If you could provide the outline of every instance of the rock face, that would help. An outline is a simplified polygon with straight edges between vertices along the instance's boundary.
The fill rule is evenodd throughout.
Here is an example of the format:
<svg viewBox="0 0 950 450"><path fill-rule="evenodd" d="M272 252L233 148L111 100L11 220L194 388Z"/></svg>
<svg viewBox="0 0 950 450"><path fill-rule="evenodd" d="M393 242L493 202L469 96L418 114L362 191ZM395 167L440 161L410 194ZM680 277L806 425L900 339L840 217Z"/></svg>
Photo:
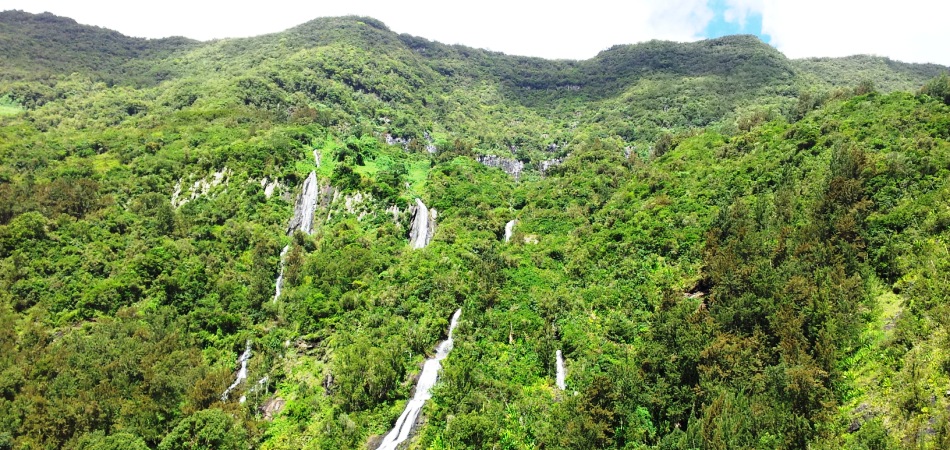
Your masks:
<svg viewBox="0 0 950 450"><path fill-rule="evenodd" d="M233 173L231 169L224 168L194 182L188 190L189 196L183 196L183 180L179 179L175 186L171 199L172 206L177 208L182 206L190 201L210 194L213 188L223 184L227 185Z"/></svg>
<svg viewBox="0 0 950 450"><path fill-rule="evenodd" d="M269 180L266 176L259 181L260 185L264 190L265 198L269 199L274 195L275 190L282 187L279 180Z"/></svg>
<svg viewBox="0 0 950 450"><path fill-rule="evenodd" d="M477 157L476 161L488 167L499 168L517 180L521 177L520 176L524 169L524 163L516 159L510 158L506 158L494 155L483 155Z"/></svg>
<svg viewBox="0 0 950 450"><path fill-rule="evenodd" d="M408 150L411 143L413 139L406 139L399 137L393 137L390 133L385 133L384 137L386 144L392 146L397 145L401 146L404 150Z"/></svg>
<svg viewBox="0 0 950 450"><path fill-rule="evenodd" d="M425 131L424 134L424 138L426 141L425 147L427 152L431 154L435 154L438 150L434 143L433 139L429 132Z"/></svg>
<svg viewBox="0 0 950 450"><path fill-rule="evenodd" d="M441 362L453 348L453 333L458 323L462 309L457 309L451 319L447 339L437 347L435 356L427 360L419 377L414 396L407 404L406 408L397 420L393 428L385 437L377 450L396 450L400 444L408 439L425 403L431 396L430 390L436 384L441 366Z"/></svg>
<svg viewBox="0 0 950 450"><path fill-rule="evenodd" d="M543 174L547 172L551 168L558 166L562 164L564 160L563 158L555 158L557 159L546 160L539 162L539 171Z"/></svg>
<svg viewBox="0 0 950 450"><path fill-rule="evenodd" d="M556 350L556 386L562 391L566 389L566 371L565 371L563 355L561 350Z"/></svg>
<svg viewBox="0 0 950 450"><path fill-rule="evenodd" d="M274 397L268 400L261 406L260 410L263 414L264 419L269 421L273 419L276 414L283 408L286 402L284 399L278 396L279 397Z"/></svg>
<svg viewBox="0 0 950 450"><path fill-rule="evenodd" d="M419 198L415 198L416 205L411 208L413 216L409 238L412 249L420 249L425 247L430 243L436 227L437 212L435 208L429 209Z"/></svg>
<svg viewBox="0 0 950 450"><path fill-rule="evenodd" d="M512 236L513 230L518 221L516 220L512 220L508 222L507 222L505 226L504 242L509 242Z"/></svg>
<svg viewBox="0 0 950 450"><path fill-rule="evenodd" d="M246 350L239 356L238 363L240 364L240 368L233 383L227 388L221 396L221 401L227 401L230 393L232 391L238 386L246 380L248 373L248 361L252 355L251 350L251 342L249 339L246 343Z"/></svg>

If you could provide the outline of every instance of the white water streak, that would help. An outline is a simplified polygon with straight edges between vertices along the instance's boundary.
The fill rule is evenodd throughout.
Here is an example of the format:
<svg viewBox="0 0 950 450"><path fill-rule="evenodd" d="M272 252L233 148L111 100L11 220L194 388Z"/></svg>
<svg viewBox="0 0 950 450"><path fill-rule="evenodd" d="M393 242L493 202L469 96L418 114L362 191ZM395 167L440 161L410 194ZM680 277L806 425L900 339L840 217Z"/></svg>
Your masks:
<svg viewBox="0 0 950 450"><path fill-rule="evenodd" d="M558 388L562 391L566 389L566 375L563 356L561 350L556 350L556 384Z"/></svg>
<svg viewBox="0 0 950 450"><path fill-rule="evenodd" d="M294 215L287 233L291 236L296 230L300 230L308 234L312 234L313 230L313 221L319 194L319 187L317 181L315 172L311 172L304 183L302 191L295 205ZM283 248L280 255L280 268L278 277L275 282L275 294L273 298L274 303L281 294L285 268L285 257L289 249L289 245Z"/></svg>
<svg viewBox="0 0 950 450"><path fill-rule="evenodd" d="M412 228L414 238L412 244L412 249L420 249L425 247L428 243L428 239L429 211L425 204L418 198L416 198L416 211Z"/></svg>
<svg viewBox="0 0 950 450"><path fill-rule="evenodd" d="M229 394L233 390L243 382L245 381L248 375L248 361L252 355L251 352L251 341L247 339L245 351L240 356L238 360L240 367L235 380L225 391L221 396L221 401L227 401Z"/></svg>
<svg viewBox="0 0 950 450"><path fill-rule="evenodd" d="M513 230L518 221L516 220L512 220L508 222L507 222L505 226L505 229L504 242L509 242L512 236Z"/></svg>
<svg viewBox="0 0 950 450"><path fill-rule="evenodd" d="M426 361L418 380L414 397L408 402L406 408L397 420L393 428L386 436L377 450L396 450L399 445L408 439L413 426L416 422L426 401L431 397L431 389L437 382L442 360L449 354L453 347L453 331L457 325L462 310L458 308L453 315L451 320L447 339L438 345L436 355Z"/></svg>

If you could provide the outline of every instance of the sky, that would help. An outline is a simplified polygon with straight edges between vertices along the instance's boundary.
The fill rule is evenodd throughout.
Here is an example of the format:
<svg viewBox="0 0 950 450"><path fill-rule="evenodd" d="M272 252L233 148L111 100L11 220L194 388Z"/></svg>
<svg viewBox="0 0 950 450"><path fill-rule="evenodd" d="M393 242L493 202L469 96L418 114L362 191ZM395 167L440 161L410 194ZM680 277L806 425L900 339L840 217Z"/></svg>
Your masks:
<svg viewBox="0 0 950 450"><path fill-rule="evenodd" d="M450 44L460 44L513 54L551 58L586 59L611 46L658 39L688 41L739 33L754 34L792 58L871 54L908 62L932 62L950 66L950 27L943 22L950 16L950 2L943 0L650 0L559 2L532 2L508 0L453 1L439 0L312 0L304 2L285 0L215 2L202 0L167 0L147 2L104 0L0 0L0 10L17 9L37 13L46 11L84 23L116 30L130 36L154 38L178 35L201 40L250 36L281 31L318 17L355 14L373 17L386 23L392 30Z"/></svg>

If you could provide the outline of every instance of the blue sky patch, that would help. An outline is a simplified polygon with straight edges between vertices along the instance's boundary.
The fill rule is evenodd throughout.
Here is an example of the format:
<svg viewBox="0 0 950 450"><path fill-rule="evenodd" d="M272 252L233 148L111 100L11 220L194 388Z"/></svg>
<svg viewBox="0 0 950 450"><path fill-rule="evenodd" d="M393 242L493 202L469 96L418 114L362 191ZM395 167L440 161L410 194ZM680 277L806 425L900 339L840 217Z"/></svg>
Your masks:
<svg viewBox="0 0 950 450"><path fill-rule="evenodd" d="M749 10L744 24L739 23L739 21L730 22L726 20L725 13L728 7L725 0L711 0L708 5L713 12L714 16L703 31L701 35L706 38L714 38L728 35L741 34L750 34L758 36L763 42L770 43L772 37L762 32L762 13Z"/></svg>

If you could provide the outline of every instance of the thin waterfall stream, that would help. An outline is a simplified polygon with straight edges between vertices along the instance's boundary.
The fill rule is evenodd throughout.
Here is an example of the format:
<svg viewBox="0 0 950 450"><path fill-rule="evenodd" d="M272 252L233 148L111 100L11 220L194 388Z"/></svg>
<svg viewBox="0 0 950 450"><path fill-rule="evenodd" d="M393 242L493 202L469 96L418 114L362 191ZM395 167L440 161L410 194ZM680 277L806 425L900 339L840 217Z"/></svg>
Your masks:
<svg viewBox="0 0 950 450"><path fill-rule="evenodd" d="M240 367L234 382L229 386L221 396L221 401L227 401L230 393L232 391L243 382L245 381L248 375L248 361L252 355L251 350L251 340L246 340L246 349L240 356L238 360Z"/></svg>
<svg viewBox="0 0 950 450"><path fill-rule="evenodd" d="M556 386L562 391L566 389L566 373L564 365L564 360L563 355L560 349L556 351Z"/></svg>
<svg viewBox="0 0 950 450"><path fill-rule="evenodd" d="M407 404L406 408L397 420L393 428L385 437L377 450L396 450L399 445L408 439L414 425L417 420L426 401L431 398L431 389L437 382L442 360L449 354L453 347L453 332L457 325L461 314L461 309L457 309L451 319L447 339L438 345L435 356L425 361L423 368L418 380L414 396Z"/></svg>
<svg viewBox="0 0 950 450"><path fill-rule="evenodd" d="M512 221L507 222L505 226L504 237L504 242L509 242L512 236L514 227L517 223L519 221L515 220L510 220Z"/></svg>
<svg viewBox="0 0 950 450"><path fill-rule="evenodd" d="M312 234L313 230L313 221L319 194L319 188L315 171L312 171L304 182L302 191L295 204L294 213L288 227L287 234L292 235L297 229L308 234ZM282 249L280 256L280 267L279 274L275 282L275 294L272 302L276 302L278 298L281 294L285 268L285 257L290 248L289 244Z"/></svg>

